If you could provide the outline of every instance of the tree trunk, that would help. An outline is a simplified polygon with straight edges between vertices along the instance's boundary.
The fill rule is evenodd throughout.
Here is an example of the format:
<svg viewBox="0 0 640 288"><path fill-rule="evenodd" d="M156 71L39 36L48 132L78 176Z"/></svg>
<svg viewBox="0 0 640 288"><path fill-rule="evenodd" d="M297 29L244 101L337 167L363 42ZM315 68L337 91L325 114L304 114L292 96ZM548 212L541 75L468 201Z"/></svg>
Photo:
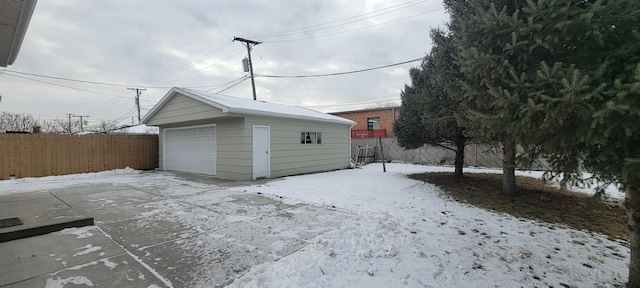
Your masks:
<svg viewBox="0 0 640 288"><path fill-rule="evenodd" d="M640 287L640 193L640 183L629 183L625 190L625 204L628 218L629 242L631 254L629 268L629 275L627 287Z"/></svg>
<svg viewBox="0 0 640 288"><path fill-rule="evenodd" d="M503 176L502 193L506 195L513 196L517 195L515 172L516 148L516 142L511 140L503 141Z"/></svg>
<svg viewBox="0 0 640 288"><path fill-rule="evenodd" d="M464 155L464 151L466 144L466 138L463 134L461 129L459 127L456 132L456 139L455 143L456 147L455 166L454 178L458 179L462 179L463 177Z"/></svg>

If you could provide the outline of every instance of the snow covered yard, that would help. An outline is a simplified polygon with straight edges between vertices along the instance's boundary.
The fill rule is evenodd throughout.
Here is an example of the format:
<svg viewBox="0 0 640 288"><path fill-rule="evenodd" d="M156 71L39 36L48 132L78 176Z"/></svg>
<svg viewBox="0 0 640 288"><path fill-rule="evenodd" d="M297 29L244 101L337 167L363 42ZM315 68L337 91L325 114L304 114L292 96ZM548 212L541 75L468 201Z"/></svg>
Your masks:
<svg viewBox="0 0 640 288"><path fill-rule="evenodd" d="M434 171L450 171L451 168L421 166L402 164L387 164L387 173L383 173L381 164L372 164L358 169L292 177L242 189L284 198L285 203L309 203L357 212L359 216L344 225L340 230L319 236L314 243L276 262L262 264L234 282L231 287L421 287L610 287L622 285L626 280L630 250L620 243L586 231L580 231L491 212L453 201L444 196L437 187L407 178L407 174ZM466 172L492 172L479 169L467 169ZM538 172L522 172L523 175L540 176Z"/></svg>
<svg viewBox="0 0 640 288"><path fill-rule="evenodd" d="M624 285L628 274L629 249L619 242L608 240L605 236L491 212L449 199L435 186L407 178L407 174L453 170L448 167L436 167L402 164L387 164L387 173L383 173L381 164L371 164L362 168L283 178L252 186L221 187L208 183L191 182L162 172L142 172L126 169L97 173L0 181L0 196L39 190L53 191L67 187L105 184L134 189L111 192L109 197L87 195L87 203L95 203L99 230L119 240L155 273L172 281L168 286L210 287L222 283L231 283L228 287L615 287ZM136 203L143 212L127 221L119 220L123 215L109 203L115 200ZM167 233L156 231L153 224L163 222L178 223L183 232L175 235L174 240L166 240ZM153 260L160 256L178 260L177 267L165 267ZM141 236L127 242L130 227L136 228ZM225 251L231 266L217 258L218 251ZM178 266L187 270L179 277L171 274ZM466 169L465 172L500 172L496 170ZM519 174L540 177L539 172L519 172ZM262 202L252 206L240 206L239 203ZM153 244L139 247L145 241Z"/></svg>

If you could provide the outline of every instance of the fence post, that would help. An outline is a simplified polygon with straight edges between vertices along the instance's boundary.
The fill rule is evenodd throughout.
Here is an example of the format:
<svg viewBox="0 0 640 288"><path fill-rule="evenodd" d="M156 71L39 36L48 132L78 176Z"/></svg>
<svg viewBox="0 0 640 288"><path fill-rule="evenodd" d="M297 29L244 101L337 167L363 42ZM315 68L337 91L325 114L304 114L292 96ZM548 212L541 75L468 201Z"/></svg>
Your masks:
<svg viewBox="0 0 640 288"><path fill-rule="evenodd" d="M384 151L382 143L381 137L378 137L380 145L380 148L382 159L383 172L387 173L386 172L386 167L385 162Z"/></svg>

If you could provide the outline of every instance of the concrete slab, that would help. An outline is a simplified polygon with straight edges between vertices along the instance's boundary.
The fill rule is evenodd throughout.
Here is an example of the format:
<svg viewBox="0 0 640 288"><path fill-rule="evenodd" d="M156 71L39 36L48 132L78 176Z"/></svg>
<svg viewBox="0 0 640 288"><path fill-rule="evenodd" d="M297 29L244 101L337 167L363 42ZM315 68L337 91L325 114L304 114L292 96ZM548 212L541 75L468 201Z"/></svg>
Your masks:
<svg viewBox="0 0 640 288"><path fill-rule="evenodd" d="M170 171L155 171L154 174L163 174L169 176L175 177L181 180L198 183L221 187L237 187L253 185L259 185L274 180L272 179L264 179L253 181L245 181L247 182L229 180L221 179L213 177L213 176L198 174L184 172Z"/></svg>
<svg viewBox="0 0 640 288"><path fill-rule="evenodd" d="M38 277L1 287L14 288L53 287L143 287L168 287L165 283L158 278L129 255L125 254L106 258L82 264Z"/></svg>
<svg viewBox="0 0 640 288"><path fill-rule="evenodd" d="M106 205L128 205L160 199L157 196L124 186L112 185L105 186L101 185L89 185L85 186L78 186L65 189L57 189L50 192L55 195L70 205L76 207L81 207L86 209L103 207ZM112 187L115 190L107 190ZM90 194L86 192L90 190Z"/></svg>
<svg viewBox="0 0 640 288"><path fill-rule="evenodd" d="M35 192L30 192L13 194L2 196L2 202L8 202L25 200L34 199L47 198L52 197L51 193L48 192L50 191L33 191Z"/></svg>
<svg viewBox="0 0 640 288"><path fill-rule="evenodd" d="M188 196L201 194L217 188L214 186L196 185L196 186L184 183L169 183L169 185L166 183L140 183L135 186L135 189L141 191L145 192L159 196L174 198L179 198L184 196Z"/></svg>
<svg viewBox="0 0 640 288"><path fill-rule="evenodd" d="M120 190L127 190L131 188L123 184L115 183L94 183L92 184L80 184L69 186L62 188L51 189L48 191L60 197L71 195L76 196L94 194L102 192L112 192Z"/></svg>
<svg viewBox="0 0 640 288"><path fill-rule="evenodd" d="M130 220L133 219L147 217L159 211L152 204L155 202L147 202L134 205L122 205L116 204L106 205L99 208L94 208L90 207L84 212L88 215L92 215L98 225Z"/></svg>
<svg viewBox="0 0 640 288"><path fill-rule="evenodd" d="M0 200L0 219L16 217L24 224L5 228L0 228L0 242L4 242L53 232L72 227L79 227L94 224L93 218L86 216L59 199L49 192L35 192L3 196ZM23 198L19 197L22 195L26 196Z"/></svg>
<svg viewBox="0 0 640 288"><path fill-rule="evenodd" d="M226 220L226 215L223 215L195 207L176 202L172 200L167 200L162 203L149 203L149 205L158 204L154 213L144 217L100 225L104 230L116 241L129 249L133 250L183 238L232 223ZM169 209L161 209L158 207L172 207Z"/></svg>
<svg viewBox="0 0 640 288"><path fill-rule="evenodd" d="M0 286L8 285L41 276L61 270L101 259L126 253L110 239L100 232L95 225L83 228L74 228L48 234L0 243L0 267L2 267L0 281Z"/></svg>
<svg viewBox="0 0 640 288"><path fill-rule="evenodd" d="M33 213L37 211L41 215L50 211L62 209L67 209L71 207L54 196L49 193L44 193L38 193L38 198L33 198L29 197L25 199L17 199L13 194L13 199L9 200L3 199L0 203L0 218L13 217L19 217L27 215L33 215ZM44 196L48 194L48 198Z"/></svg>
<svg viewBox="0 0 640 288"><path fill-rule="evenodd" d="M246 185L245 183L222 181L205 176L186 174L177 175L152 172L145 172L138 174L130 174L120 183L96 183L76 184L63 188L24 193L0 197L0 218L15 217L6 213L24 213L21 219L70 220L83 215L95 216L97 226L70 229L39 236L0 243L0 287L50 287L91 285L98 287L220 287L232 282L254 266L270 261L275 261L298 250L312 242L318 234L337 229L351 214L331 209L300 204L286 204L276 198L225 188Z"/></svg>
<svg viewBox="0 0 640 288"><path fill-rule="evenodd" d="M222 287L229 284L248 271L252 267L270 261L274 261L288 254L301 248L305 243L299 239L289 239L285 240L269 234L268 229L249 223L240 222L209 233L204 233L178 240L159 244L136 252L143 261L151 264L158 272L172 281L176 286L185 287Z"/></svg>
<svg viewBox="0 0 640 288"><path fill-rule="evenodd" d="M82 195L76 199L68 201L74 208L81 211L87 215L91 215L95 218L95 222L99 224L106 223L110 223L143 217L147 217L157 212L158 207L155 203L166 201L171 201L141 192L136 192L149 196L145 198L140 195L128 196L119 196L120 193L130 191L128 190L115 191L111 196L108 192L97 193L101 195L94 195L89 199L82 199ZM68 195L65 199L74 197Z"/></svg>

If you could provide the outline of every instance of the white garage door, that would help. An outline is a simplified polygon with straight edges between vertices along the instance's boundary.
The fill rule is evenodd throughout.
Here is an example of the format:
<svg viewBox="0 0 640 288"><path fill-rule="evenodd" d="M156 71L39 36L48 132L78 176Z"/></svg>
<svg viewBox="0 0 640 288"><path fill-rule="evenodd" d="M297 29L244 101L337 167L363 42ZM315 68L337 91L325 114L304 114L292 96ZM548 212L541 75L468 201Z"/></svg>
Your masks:
<svg viewBox="0 0 640 288"><path fill-rule="evenodd" d="M164 167L166 170L190 172L211 175L216 175L216 126L202 126L173 129L166 129L164 132Z"/></svg>

